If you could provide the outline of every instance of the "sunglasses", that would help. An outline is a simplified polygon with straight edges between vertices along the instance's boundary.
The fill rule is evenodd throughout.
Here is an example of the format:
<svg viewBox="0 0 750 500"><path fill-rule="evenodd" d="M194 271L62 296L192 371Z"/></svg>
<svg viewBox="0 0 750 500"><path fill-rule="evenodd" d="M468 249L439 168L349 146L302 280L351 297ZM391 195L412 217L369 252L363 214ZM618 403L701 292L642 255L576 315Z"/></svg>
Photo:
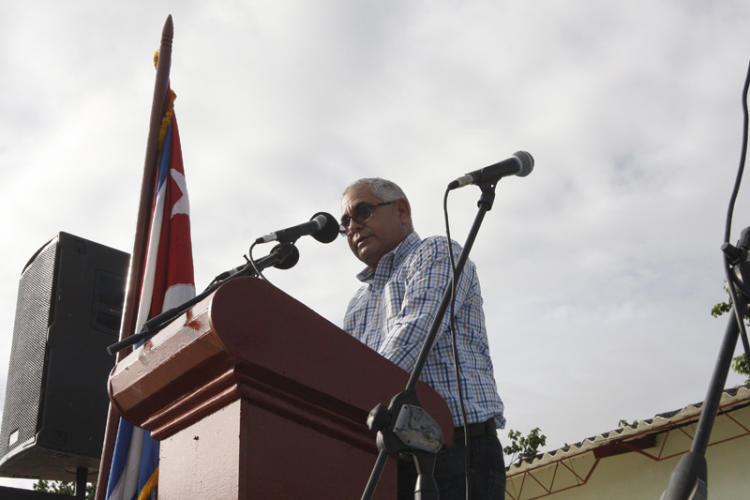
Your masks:
<svg viewBox="0 0 750 500"><path fill-rule="evenodd" d="M352 211L351 215L343 215L340 220L339 232L342 234L346 233L352 220L359 224L363 223L372 216L376 208L387 205L393 204L396 200L385 202L376 204L372 204L364 202L356 205Z"/></svg>

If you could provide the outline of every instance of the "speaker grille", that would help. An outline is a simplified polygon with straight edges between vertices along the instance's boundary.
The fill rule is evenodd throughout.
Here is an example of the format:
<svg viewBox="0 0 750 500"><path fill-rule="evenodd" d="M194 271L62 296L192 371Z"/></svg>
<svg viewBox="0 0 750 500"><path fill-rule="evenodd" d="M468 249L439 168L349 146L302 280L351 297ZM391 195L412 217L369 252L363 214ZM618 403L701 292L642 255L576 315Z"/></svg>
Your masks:
<svg viewBox="0 0 750 500"><path fill-rule="evenodd" d="M35 431L38 425L39 407L41 398L46 354L47 335L51 310L55 263L57 255L56 238L40 250L35 259L24 270L20 279L13 335L13 343L8 373L6 395L0 440L0 456L4 456L13 449L35 439Z"/></svg>

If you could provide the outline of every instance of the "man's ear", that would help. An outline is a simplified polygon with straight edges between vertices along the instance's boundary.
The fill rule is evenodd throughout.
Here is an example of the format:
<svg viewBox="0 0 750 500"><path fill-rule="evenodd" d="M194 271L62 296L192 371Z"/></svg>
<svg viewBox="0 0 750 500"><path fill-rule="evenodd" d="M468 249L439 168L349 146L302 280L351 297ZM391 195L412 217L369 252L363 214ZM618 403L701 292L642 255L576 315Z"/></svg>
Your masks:
<svg viewBox="0 0 750 500"><path fill-rule="evenodd" d="M409 203L406 199L402 198L398 198L395 202L396 207L398 211L400 219L402 223L411 223L411 211Z"/></svg>

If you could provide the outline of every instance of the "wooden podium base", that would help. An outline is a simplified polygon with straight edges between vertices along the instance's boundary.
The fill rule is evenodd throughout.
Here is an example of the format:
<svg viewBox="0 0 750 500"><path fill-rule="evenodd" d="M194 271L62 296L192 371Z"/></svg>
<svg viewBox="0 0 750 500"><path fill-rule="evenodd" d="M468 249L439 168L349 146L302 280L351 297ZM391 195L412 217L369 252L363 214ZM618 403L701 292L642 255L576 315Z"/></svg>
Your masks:
<svg viewBox="0 0 750 500"><path fill-rule="evenodd" d="M316 432L306 425L277 415L244 400L237 400L162 441L160 451L159 500L182 500L189 498L246 499L360 499L377 454L361 449L360 445L332 437L324 432ZM396 499L396 472L395 459L389 459L375 494L376 499Z"/></svg>

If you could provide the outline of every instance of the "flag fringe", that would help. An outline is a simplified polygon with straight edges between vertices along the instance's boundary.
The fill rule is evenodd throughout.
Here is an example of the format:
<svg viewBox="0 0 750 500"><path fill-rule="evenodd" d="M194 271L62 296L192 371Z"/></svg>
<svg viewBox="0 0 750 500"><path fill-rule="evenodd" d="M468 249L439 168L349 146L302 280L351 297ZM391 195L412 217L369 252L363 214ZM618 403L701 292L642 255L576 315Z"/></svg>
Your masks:
<svg viewBox="0 0 750 500"><path fill-rule="evenodd" d="M159 466L154 471L138 496L137 500L147 500L150 495L156 488L158 481L158 476Z"/></svg>

